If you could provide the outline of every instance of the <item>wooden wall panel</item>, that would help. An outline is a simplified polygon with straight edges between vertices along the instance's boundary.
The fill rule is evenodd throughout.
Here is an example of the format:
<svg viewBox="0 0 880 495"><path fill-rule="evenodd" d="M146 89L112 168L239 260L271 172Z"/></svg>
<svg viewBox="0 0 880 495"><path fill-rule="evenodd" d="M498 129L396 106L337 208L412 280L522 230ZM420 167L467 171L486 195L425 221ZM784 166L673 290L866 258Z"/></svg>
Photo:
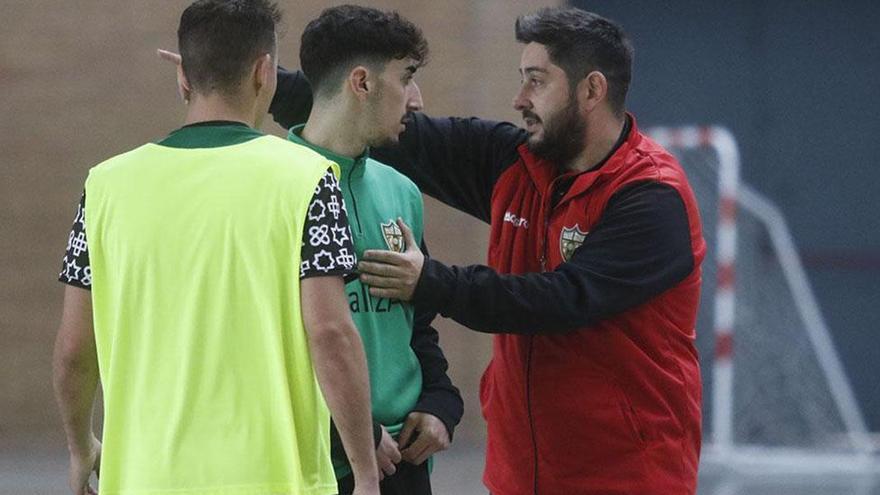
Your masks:
<svg viewBox="0 0 880 495"><path fill-rule="evenodd" d="M56 435L60 428L51 392L51 352L60 310L62 286L55 281L69 228L88 168L104 159L159 137L178 126L184 111L175 96L173 71L154 56L156 47L175 47L177 19L188 1L117 2L113 1L73 2L38 0L5 2L0 26L0 203L0 373L0 437L26 431L41 431ZM368 3L381 8L396 9L422 27L433 50L430 63L416 75L430 113L486 116L499 119L518 119L509 105L518 84L519 47L512 38L515 15L544 5L530 0L452 0L443 2L387 0ZM450 321L438 323L455 382L463 389L468 411L458 438L480 439L483 429L476 390L479 376L489 356L490 338L463 329ZM426 216L428 241L436 258L460 264L484 261L488 229L484 225L428 199ZM281 41L281 61L289 66L297 66L298 38L304 24L331 3L310 0L281 2L286 15L285 34ZM268 131L282 132L273 122L265 124Z"/></svg>

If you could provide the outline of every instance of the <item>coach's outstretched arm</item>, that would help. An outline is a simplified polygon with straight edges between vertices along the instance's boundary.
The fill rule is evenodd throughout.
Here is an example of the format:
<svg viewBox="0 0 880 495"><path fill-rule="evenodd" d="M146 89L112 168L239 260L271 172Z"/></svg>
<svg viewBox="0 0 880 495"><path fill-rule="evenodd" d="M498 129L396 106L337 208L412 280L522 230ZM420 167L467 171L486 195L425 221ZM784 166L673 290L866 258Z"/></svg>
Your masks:
<svg viewBox="0 0 880 495"><path fill-rule="evenodd" d="M517 274L501 274L485 265L449 266L424 256L415 248L402 253L367 250L359 264L362 282L371 286L370 292L373 296L414 301L475 330L492 333L557 333L589 326L603 319L639 305L679 283L694 269L694 262L685 207L678 192L669 186L654 182L643 182L624 188L610 199L602 218L568 260L551 271ZM401 222L400 226L405 235L411 236L411 231Z"/></svg>
<svg viewBox="0 0 880 495"><path fill-rule="evenodd" d="M524 130L512 124L476 118L432 117L420 112L410 112L407 117L406 129L400 136L400 144L372 149L371 155L402 173L415 182L422 192L485 222L489 223L490 201L495 183L504 170L517 162L517 149L528 137ZM279 67L277 75L277 89L269 110L276 122L286 129L306 121L312 104L312 89L301 70L289 71Z"/></svg>
<svg viewBox="0 0 880 495"><path fill-rule="evenodd" d="M406 130L400 135L400 145L373 149L370 154L412 179L422 192L485 222L489 223L490 201L495 183L503 171L518 161L517 147L525 142L528 136L524 130L510 123L473 118L444 117L435 119L420 112L409 112ZM285 129L307 121L313 101L311 86L301 70L289 70L279 67L277 74L277 89L269 110L274 120ZM176 64L181 64L177 53L159 49L158 54L161 59Z"/></svg>
<svg viewBox="0 0 880 495"><path fill-rule="evenodd" d="M313 101L311 86L301 70L290 71L279 66L277 76L277 89L269 110L275 122L285 129L289 129L296 125L305 123L309 116Z"/></svg>
<svg viewBox="0 0 880 495"><path fill-rule="evenodd" d="M308 336L311 354L316 376L343 444L354 474L356 495L377 494L379 477L374 448L370 401L370 388L365 355L362 342L352 320L344 294L344 285L342 277L332 276L320 276L302 279L301 292L303 319Z"/></svg>

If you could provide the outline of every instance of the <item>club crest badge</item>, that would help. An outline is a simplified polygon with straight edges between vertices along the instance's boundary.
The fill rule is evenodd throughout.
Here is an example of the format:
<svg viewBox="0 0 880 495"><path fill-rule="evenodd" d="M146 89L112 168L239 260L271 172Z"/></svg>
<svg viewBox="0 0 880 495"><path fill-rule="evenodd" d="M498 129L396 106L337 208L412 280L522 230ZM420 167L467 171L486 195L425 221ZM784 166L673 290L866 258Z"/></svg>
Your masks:
<svg viewBox="0 0 880 495"><path fill-rule="evenodd" d="M404 252L405 248L404 243L403 234L400 228L394 220L392 220L387 223L380 223L381 226L383 237L389 249L389 250L400 253Z"/></svg>
<svg viewBox="0 0 880 495"><path fill-rule="evenodd" d="M560 239L560 250L563 260L564 261L568 261L576 249L582 245L586 236L589 231L581 231L578 224L576 224L572 227L564 227L561 232Z"/></svg>

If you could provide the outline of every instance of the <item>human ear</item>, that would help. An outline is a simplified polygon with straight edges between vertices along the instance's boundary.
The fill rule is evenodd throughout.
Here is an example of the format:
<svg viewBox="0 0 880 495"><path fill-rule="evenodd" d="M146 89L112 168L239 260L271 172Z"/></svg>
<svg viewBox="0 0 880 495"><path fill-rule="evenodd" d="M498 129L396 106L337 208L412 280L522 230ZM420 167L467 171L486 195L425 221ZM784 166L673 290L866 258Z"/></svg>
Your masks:
<svg viewBox="0 0 880 495"><path fill-rule="evenodd" d="M277 77L275 67L272 56L268 53L261 56L255 61L252 76L255 92L258 93L264 88L271 85L270 78Z"/></svg>
<svg viewBox="0 0 880 495"><path fill-rule="evenodd" d="M185 74L183 69L182 64L177 64L176 68L178 92L181 97L185 103L189 103L191 96L192 89Z"/></svg>
<svg viewBox="0 0 880 495"><path fill-rule="evenodd" d="M370 75L370 70L363 66L357 66L350 71L347 81L347 86L360 101L366 99L372 87L372 83L369 79Z"/></svg>
<svg viewBox="0 0 880 495"><path fill-rule="evenodd" d="M592 71L578 84L577 89L580 99L585 111L589 112L599 104L606 99L608 88L608 83L607 79L603 73L599 71Z"/></svg>

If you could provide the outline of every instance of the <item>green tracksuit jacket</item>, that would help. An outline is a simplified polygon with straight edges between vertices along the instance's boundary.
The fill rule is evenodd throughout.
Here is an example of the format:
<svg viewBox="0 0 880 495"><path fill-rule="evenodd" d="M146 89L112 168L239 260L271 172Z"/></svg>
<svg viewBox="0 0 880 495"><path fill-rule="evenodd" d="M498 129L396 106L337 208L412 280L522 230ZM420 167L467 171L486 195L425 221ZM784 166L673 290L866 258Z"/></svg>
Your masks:
<svg viewBox="0 0 880 495"><path fill-rule="evenodd" d="M414 309L411 303L371 296L366 285L356 279L347 283L345 287L352 316L364 344L370 378L373 421L382 425L394 436L399 432L406 417L416 406L422 391L422 371L419 360L411 345L413 333ZM340 181L357 255L360 260L365 250L373 249L389 249L399 251L405 250L402 234L396 223L398 216L412 229L417 242L421 243L423 234L423 204L421 194L413 182L390 167L370 158L366 153L354 159L338 155L328 150L304 141L300 136L303 125L290 129L289 140L309 147L338 164L341 170ZM338 479L351 472L344 452L337 447L332 456Z"/></svg>

